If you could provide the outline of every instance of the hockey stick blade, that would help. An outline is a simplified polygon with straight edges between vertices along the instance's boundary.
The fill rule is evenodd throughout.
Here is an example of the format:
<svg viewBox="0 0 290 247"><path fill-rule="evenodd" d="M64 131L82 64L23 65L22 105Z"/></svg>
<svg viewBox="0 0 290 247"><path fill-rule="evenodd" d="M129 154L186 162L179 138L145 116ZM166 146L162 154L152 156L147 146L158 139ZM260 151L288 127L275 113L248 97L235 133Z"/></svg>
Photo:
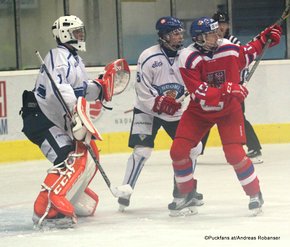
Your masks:
<svg viewBox="0 0 290 247"><path fill-rule="evenodd" d="M111 185L110 189L112 193L115 197L129 197L133 192L133 191L132 187L128 184L119 186L116 187L112 187Z"/></svg>

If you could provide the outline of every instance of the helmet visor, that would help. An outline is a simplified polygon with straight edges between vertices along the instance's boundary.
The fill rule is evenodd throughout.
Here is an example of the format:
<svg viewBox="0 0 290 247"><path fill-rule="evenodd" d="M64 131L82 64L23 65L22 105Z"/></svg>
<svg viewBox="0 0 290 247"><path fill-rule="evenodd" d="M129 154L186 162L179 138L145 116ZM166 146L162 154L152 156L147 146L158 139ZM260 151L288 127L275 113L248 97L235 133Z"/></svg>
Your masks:
<svg viewBox="0 0 290 247"><path fill-rule="evenodd" d="M72 30L72 36L74 40L85 42L86 40L86 36L85 27L79 27L77 28Z"/></svg>

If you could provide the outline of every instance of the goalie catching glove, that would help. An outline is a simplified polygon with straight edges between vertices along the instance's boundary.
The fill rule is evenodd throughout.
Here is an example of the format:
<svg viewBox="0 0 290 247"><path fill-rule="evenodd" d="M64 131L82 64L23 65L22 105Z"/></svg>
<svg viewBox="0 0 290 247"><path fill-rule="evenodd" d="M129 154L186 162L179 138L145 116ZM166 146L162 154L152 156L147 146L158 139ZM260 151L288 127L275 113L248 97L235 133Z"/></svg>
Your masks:
<svg viewBox="0 0 290 247"><path fill-rule="evenodd" d="M152 110L155 112L159 113L157 114L165 113L169 115L174 115L181 107L181 103L176 102L176 101L174 98L166 96L158 96L155 98L155 102Z"/></svg>

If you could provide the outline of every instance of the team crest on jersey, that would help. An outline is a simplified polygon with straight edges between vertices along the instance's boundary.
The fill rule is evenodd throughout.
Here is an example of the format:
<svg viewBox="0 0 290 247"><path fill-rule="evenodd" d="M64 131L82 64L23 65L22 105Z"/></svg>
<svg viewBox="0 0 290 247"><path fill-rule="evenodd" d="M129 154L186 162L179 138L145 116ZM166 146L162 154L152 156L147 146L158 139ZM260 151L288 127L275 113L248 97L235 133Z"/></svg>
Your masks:
<svg viewBox="0 0 290 247"><path fill-rule="evenodd" d="M222 71L216 71L208 74L207 77L207 81L209 85L210 83L210 86L215 87L220 87L221 84L224 83L224 82L226 78L225 74L225 70L220 70Z"/></svg>
<svg viewBox="0 0 290 247"><path fill-rule="evenodd" d="M163 95L171 97L175 99L180 97L180 96L184 94L184 86L180 84L176 83L167 83L159 86L153 85L153 87L158 91L159 95Z"/></svg>

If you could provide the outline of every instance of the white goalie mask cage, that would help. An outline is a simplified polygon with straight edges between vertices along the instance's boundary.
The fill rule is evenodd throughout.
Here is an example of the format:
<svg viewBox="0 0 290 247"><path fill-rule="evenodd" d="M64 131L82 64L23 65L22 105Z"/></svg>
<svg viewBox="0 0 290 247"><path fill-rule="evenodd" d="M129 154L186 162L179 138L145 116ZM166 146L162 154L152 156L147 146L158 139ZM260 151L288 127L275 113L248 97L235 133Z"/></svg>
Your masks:
<svg viewBox="0 0 290 247"><path fill-rule="evenodd" d="M83 22L76 16L72 15L68 16L63 16L57 19L53 24L52 28L52 32L53 36L57 42L70 44L72 46L77 50L82 51L86 51L86 45L85 40L86 36L85 29Z"/></svg>

